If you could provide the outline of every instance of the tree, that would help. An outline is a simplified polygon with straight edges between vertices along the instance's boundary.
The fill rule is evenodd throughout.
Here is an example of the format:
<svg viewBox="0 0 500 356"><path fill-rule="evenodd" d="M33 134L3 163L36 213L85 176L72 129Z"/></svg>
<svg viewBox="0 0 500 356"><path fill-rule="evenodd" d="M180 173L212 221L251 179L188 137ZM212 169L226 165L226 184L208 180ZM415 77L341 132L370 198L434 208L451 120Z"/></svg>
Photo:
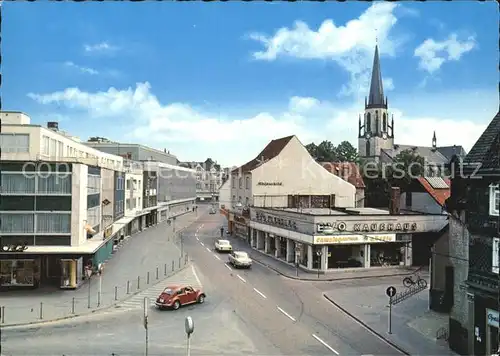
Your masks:
<svg viewBox="0 0 500 356"><path fill-rule="evenodd" d="M421 156L417 154L411 149L408 149L401 152L393 158L393 163L387 168L388 178L393 186L399 186L404 191L412 181L414 179L424 175L425 171L425 159Z"/></svg>
<svg viewBox="0 0 500 356"><path fill-rule="evenodd" d="M308 151L315 160L321 162L330 162L337 161L337 156L336 147L329 141L325 140L318 145L311 143L305 146Z"/></svg>
<svg viewBox="0 0 500 356"><path fill-rule="evenodd" d="M336 152L338 160L341 162L354 162L358 163L359 162L359 158L357 150L352 146L350 142L346 141L342 141L336 148Z"/></svg>

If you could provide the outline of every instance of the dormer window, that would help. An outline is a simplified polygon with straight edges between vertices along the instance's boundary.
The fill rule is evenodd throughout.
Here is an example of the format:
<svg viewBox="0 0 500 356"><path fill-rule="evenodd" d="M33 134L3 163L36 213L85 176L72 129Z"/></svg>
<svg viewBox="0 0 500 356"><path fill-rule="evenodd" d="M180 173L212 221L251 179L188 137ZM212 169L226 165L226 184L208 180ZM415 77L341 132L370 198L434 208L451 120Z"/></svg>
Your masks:
<svg viewBox="0 0 500 356"><path fill-rule="evenodd" d="M495 185L490 185L490 205L489 209L490 215L495 216L499 216L500 198L500 194L499 185L497 184Z"/></svg>

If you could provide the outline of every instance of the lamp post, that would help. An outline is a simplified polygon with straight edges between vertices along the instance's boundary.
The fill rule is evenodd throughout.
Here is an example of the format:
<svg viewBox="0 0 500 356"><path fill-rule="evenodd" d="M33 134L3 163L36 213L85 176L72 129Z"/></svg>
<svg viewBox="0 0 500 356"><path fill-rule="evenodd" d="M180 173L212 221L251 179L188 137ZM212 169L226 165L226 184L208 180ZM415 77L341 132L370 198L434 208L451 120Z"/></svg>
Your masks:
<svg viewBox="0 0 500 356"><path fill-rule="evenodd" d="M91 284L92 270L91 266L86 266L85 269L85 273L88 279L88 307L90 310L91 304Z"/></svg>
<svg viewBox="0 0 500 356"><path fill-rule="evenodd" d="M191 349L190 348L190 337L191 335L194 331L194 323L193 319L189 316L188 315L185 319L185 331L187 335L187 356L190 356Z"/></svg>
<svg viewBox="0 0 500 356"><path fill-rule="evenodd" d="M316 254L318 258L318 263L317 276L318 280L320 277L321 261L322 251L317 249Z"/></svg>

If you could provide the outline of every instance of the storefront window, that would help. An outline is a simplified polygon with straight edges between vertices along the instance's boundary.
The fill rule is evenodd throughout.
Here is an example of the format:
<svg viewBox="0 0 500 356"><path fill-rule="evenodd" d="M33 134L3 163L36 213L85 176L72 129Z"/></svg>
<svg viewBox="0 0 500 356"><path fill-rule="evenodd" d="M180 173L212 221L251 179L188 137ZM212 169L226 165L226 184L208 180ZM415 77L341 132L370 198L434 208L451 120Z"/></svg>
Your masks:
<svg viewBox="0 0 500 356"><path fill-rule="evenodd" d="M34 275L36 267L35 266L34 260L4 260L0 262L0 286L13 286L17 285L22 286L24 285L29 286L34 286Z"/></svg>
<svg viewBox="0 0 500 356"><path fill-rule="evenodd" d="M391 266L400 265L400 262L404 261L401 247L404 245L397 243L377 243L375 244L371 244L370 265L373 266Z"/></svg>

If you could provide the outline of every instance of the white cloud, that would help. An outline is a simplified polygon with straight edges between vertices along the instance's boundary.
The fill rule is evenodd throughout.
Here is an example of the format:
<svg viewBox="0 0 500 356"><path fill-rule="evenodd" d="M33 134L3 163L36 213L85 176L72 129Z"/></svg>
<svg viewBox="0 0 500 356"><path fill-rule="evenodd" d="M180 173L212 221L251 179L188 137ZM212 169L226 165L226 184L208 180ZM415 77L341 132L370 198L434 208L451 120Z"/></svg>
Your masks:
<svg viewBox="0 0 500 356"><path fill-rule="evenodd" d="M376 2L357 18L349 21L343 25L337 25L331 20L326 20L319 26L318 30L313 30L305 23L301 21L296 21L293 28L282 27L271 36L259 33L250 33L250 38L261 43L265 48L252 54L256 60L274 61L280 57L287 56L302 59L310 59L333 60L350 74L350 83L340 89L340 95L366 95L369 81L369 72L372 65L374 46L378 38L380 55L394 55L396 49L401 42L389 36L391 30L398 21L393 11L400 5L387 2Z"/></svg>
<svg viewBox="0 0 500 356"><path fill-rule="evenodd" d="M111 52L115 51L119 48L110 44L106 42L102 42L100 43L95 44L91 45L87 44L83 45L85 52L90 53L96 53Z"/></svg>
<svg viewBox="0 0 500 356"><path fill-rule="evenodd" d="M453 33L445 40L441 41L437 41L433 39L427 39L416 48L413 55L420 58L419 68L428 72L428 73L432 73L440 69L443 64L447 61L458 61L462 56L464 54L475 48L476 44L475 38L471 36L461 41L457 39L457 34Z"/></svg>
<svg viewBox="0 0 500 356"><path fill-rule="evenodd" d="M63 64L67 67L75 69L85 74L96 75L100 73L96 70L91 68L78 65L73 62L69 61L68 61Z"/></svg>
<svg viewBox="0 0 500 356"><path fill-rule="evenodd" d="M136 87L122 90L114 88L99 92L85 92L77 88L68 88L62 91L46 94L27 94L42 105L57 104L58 110L63 106L72 110L65 115L75 120L98 118L100 130L108 130L111 126L116 140L138 142L158 148L166 147L182 159L197 160L212 156L225 165L241 164L255 157L270 139L296 134L304 144L327 139L336 143L347 139L357 148L357 134L358 116L363 110L362 102L346 107L338 103L321 101L311 97L292 97L285 108L271 112L255 112L244 117L234 117L222 107L218 116L195 109L187 103L161 103L151 90L148 82L138 83ZM475 119L479 115L483 121L478 123L469 120L470 114L455 103L469 103L462 97L475 98L469 93L461 93L460 96L444 96L434 95L430 98L410 98L406 101L414 104L411 116L396 108L392 110L395 118L396 142L402 144L430 145L433 131L437 132L439 146L457 144L470 149L495 113L491 110L476 111ZM450 103L455 111L443 106L443 112L417 114L422 106L415 104L423 101L433 108L440 102ZM480 93L476 97L480 100L488 96Z"/></svg>

